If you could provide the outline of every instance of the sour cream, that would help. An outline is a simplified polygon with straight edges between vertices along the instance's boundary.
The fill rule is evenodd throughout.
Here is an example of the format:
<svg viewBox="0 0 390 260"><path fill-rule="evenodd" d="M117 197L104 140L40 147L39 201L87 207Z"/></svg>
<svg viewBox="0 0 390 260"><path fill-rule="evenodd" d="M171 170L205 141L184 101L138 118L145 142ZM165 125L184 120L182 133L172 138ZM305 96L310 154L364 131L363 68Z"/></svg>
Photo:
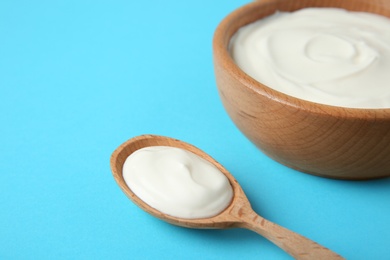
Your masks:
<svg viewBox="0 0 390 260"><path fill-rule="evenodd" d="M227 177L214 165L202 158L188 151L178 148L163 146L152 146L140 149L131 154L126 160L123 167L123 176L128 187L142 200L152 207L164 213L175 217L184 218L205 218L215 216L224 210L231 202L233 195L233 190Z"/></svg>
<svg viewBox="0 0 390 260"><path fill-rule="evenodd" d="M251 77L273 89L298 98L319 103L336 106L358 108L390 108L390 19L379 15L361 12L350 12L342 9L332 8L308 8L289 13L279 12L241 28L233 37L230 44L231 56L239 67Z"/></svg>

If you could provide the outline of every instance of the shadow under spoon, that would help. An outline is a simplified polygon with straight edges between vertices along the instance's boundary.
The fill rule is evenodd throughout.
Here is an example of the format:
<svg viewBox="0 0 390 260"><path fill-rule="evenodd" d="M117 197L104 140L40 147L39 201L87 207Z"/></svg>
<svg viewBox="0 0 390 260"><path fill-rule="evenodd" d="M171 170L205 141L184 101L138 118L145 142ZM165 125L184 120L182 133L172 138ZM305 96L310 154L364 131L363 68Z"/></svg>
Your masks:
<svg viewBox="0 0 390 260"><path fill-rule="evenodd" d="M124 143L113 152L110 163L114 178L124 193L137 205L145 211L158 218L175 225L190 228L218 228L222 229L229 228L243 228L251 230L261 235L275 244L296 259L345 259L339 255L309 239L269 221L255 213L241 187L232 175L220 164L206 153L192 145L179 140L163 136L149 135L141 135L133 138ZM179 218L165 214L155 209L137 197L127 185L124 179L122 170L125 161L130 154L137 150L149 146L168 146L175 147L187 150L212 163L227 177L233 189L234 195L231 203L224 211L213 217L205 218L189 219Z"/></svg>

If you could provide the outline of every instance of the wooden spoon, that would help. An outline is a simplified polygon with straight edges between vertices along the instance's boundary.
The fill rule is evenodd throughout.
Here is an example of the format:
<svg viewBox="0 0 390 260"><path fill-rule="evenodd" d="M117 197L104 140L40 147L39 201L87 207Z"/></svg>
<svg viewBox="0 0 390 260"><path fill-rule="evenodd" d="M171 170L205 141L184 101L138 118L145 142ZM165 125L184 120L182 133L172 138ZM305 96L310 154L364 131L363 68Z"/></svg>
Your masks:
<svg viewBox="0 0 390 260"><path fill-rule="evenodd" d="M241 187L232 175L220 164L207 154L194 146L178 140L162 136L148 135L143 135L131 139L124 143L115 150L111 157L111 168L116 181L124 193L136 204L145 211L156 217L175 225L191 228L232 228L236 227L249 229L261 235L269 240L297 259L343 259L341 256L318 244L300 235L267 220L255 213ZM215 165L229 180L234 192L234 195L231 204L222 212L214 217L197 219L186 219L174 217L163 213L153 208L144 202L133 193L126 184L124 180L122 171L124 162L128 156L138 149L149 146L170 146L185 149L205 159Z"/></svg>

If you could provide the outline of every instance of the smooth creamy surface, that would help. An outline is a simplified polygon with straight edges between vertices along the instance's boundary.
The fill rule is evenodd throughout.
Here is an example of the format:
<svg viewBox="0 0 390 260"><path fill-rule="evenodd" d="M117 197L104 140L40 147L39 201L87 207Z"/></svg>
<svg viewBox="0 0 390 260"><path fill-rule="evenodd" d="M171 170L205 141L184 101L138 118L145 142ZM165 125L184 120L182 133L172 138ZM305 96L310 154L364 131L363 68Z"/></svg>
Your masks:
<svg viewBox="0 0 390 260"><path fill-rule="evenodd" d="M131 190L142 200L152 207L166 214L177 217L184 218L204 218L214 216L223 211L231 202L233 195L233 191L229 181L226 176L213 165L202 158L188 151L178 148L162 146L143 147L132 154L126 159L123 169L123 175L126 183Z"/></svg>
<svg viewBox="0 0 390 260"><path fill-rule="evenodd" d="M319 103L337 106L360 108L390 108L390 19L374 14L359 12L349 12L343 9L329 8L308 8L290 13L277 13L240 29L231 40L230 49L232 57L241 69L256 80L276 90L295 97Z"/></svg>

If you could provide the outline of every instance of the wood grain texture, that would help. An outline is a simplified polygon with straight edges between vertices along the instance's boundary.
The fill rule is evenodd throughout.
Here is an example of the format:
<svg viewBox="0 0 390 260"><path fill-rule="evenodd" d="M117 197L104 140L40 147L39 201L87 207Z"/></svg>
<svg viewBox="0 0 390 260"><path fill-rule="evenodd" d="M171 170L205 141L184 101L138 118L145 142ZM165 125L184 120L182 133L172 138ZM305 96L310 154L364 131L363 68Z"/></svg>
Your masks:
<svg viewBox="0 0 390 260"><path fill-rule="evenodd" d="M343 259L341 256L318 244L300 235L275 224L265 219L258 215L253 211L247 198L240 186L233 176L220 164L207 154L194 146L178 140L162 136L148 135L143 135L131 139L120 146L113 152L110 163L113 175L117 183L124 193L136 204L145 211L158 218L175 225L190 228L245 228L254 231L268 239L291 255L295 258L304 260L309 259ZM215 165L228 179L233 189L234 195L230 205L221 213L215 217L198 219L184 219L171 216L163 213L151 207L136 196L129 188L124 181L122 169L126 158L135 151L141 148L150 146L170 146L185 149L201 157Z"/></svg>
<svg viewBox="0 0 390 260"><path fill-rule="evenodd" d="M213 42L214 65L217 84L221 100L228 114L240 130L260 149L271 158L283 164L300 171L326 177L341 179L369 179L390 176L390 109L359 109L328 106L298 99L276 91L256 81L239 69L235 64L228 52L228 45L231 37L240 27L274 13L276 10L291 11L307 7L337 7L355 11L364 11L376 13L390 17L390 1L386 0L299 0L263 0L258 2L254 2L240 8L229 15L221 22L215 32Z"/></svg>

